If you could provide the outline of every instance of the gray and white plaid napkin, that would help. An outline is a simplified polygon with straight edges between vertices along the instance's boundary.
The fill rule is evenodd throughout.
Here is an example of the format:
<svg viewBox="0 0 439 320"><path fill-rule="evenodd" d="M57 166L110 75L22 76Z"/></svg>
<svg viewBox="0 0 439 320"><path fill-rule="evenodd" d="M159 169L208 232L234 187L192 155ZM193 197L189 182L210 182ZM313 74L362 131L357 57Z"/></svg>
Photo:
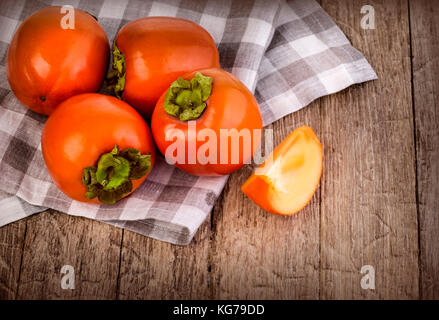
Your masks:
<svg viewBox="0 0 439 320"><path fill-rule="evenodd" d="M180 0L156 1L127 0L121 1L31 1L3 0L0 4L0 226L44 210L48 207L73 215L78 215L99 220L140 233L147 236L180 245L188 244L201 224L209 214L228 177L198 177L187 174L169 165L160 157L146 181L130 196L122 200L116 205L91 205L73 201L60 192L52 182L45 167L41 152L40 137L46 118L27 109L18 101L10 90L6 76L6 54L9 42L20 23L33 12L48 5L69 4L86 11L97 17L112 42L119 29L129 21L147 16L176 16L194 21L209 31L218 46L221 66L236 75L257 97L265 126L305 106L315 99L341 90L353 84L376 79L376 74L360 52L355 49L334 22L316 2L307 0L283 2L258 0L240 1L205 0L201 1Z"/></svg>

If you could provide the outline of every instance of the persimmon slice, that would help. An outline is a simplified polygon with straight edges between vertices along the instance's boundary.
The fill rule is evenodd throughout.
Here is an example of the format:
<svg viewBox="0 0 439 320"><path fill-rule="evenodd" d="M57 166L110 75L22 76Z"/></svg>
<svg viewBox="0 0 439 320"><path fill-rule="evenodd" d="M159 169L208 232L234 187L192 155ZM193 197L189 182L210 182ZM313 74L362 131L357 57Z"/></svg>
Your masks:
<svg viewBox="0 0 439 320"><path fill-rule="evenodd" d="M298 212L310 201L318 186L322 172L323 158L323 152L321 143L312 129L306 126L302 126L292 132L277 146L269 157L262 163L242 186L241 190L261 208L271 213L283 215L290 215Z"/></svg>

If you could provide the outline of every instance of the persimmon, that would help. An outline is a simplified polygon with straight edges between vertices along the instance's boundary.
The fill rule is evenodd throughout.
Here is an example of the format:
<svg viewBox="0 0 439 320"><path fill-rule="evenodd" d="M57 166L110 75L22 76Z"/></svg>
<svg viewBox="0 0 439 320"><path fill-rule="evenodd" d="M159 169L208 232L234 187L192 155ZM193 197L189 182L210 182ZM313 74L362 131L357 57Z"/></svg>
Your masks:
<svg viewBox="0 0 439 320"><path fill-rule="evenodd" d="M262 163L242 186L241 190L260 207L265 210L272 213L282 215L290 215L299 211L310 201L318 186L322 172L323 160L323 154L322 145L312 129L306 126L302 126L290 133L274 150L270 156Z"/></svg>
<svg viewBox="0 0 439 320"><path fill-rule="evenodd" d="M103 29L92 15L78 9L72 9L74 14L74 28L62 28L63 17L67 14L61 12L61 7L54 6L42 9L33 14L22 23L14 35L8 50L6 67L9 84L16 97L26 106L36 112L47 115L51 114L58 104L70 97L77 94L98 91L104 79L108 63L110 50L107 37Z"/></svg>
<svg viewBox="0 0 439 320"><path fill-rule="evenodd" d="M112 204L134 191L146 178L154 164L155 158L155 148L148 126L141 116L128 104L114 97L100 94L90 93L75 96L68 99L59 105L48 119L43 130L41 143L44 159L48 170L54 182L66 195L75 200L84 202Z"/></svg>
<svg viewBox="0 0 439 320"><path fill-rule="evenodd" d="M185 19L169 17L147 17L132 21L122 27L115 39L113 49L113 69L108 76L108 81L116 96L123 99L138 110L143 116L150 117L158 99L174 80L186 73L200 69L219 67L219 54L213 39L207 31L197 24Z"/></svg>
<svg viewBox="0 0 439 320"><path fill-rule="evenodd" d="M151 127L154 139L158 148L168 162L191 174L203 176L209 176L229 174L237 170L250 160L259 147L262 131L262 120L257 101L250 91L233 75L221 69L214 68L196 71L187 74L173 82L167 91L163 93L156 105L151 121Z"/></svg>

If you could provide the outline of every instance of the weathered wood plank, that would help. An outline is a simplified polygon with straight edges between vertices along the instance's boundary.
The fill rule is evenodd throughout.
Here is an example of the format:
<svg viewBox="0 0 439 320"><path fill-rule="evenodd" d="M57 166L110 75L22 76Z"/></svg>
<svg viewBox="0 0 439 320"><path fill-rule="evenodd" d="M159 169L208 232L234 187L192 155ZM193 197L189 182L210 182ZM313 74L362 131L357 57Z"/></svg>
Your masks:
<svg viewBox="0 0 439 320"><path fill-rule="evenodd" d="M318 299L319 291L319 189L310 203L303 211L295 215L288 217L272 215L263 211L259 208L240 191L240 187L251 173L251 168L244 168L231 176L223 193L223 199L221 204L214 209L214 235L212 245L212 268L211 272L212 284L211 289L213 299ZM308 125L314 128L319 136L319 100L305 109L281 119L270 126L274 133L274 145L278 144L293 130L301 125Z"/></svg>
<svg viewBox="0 0 439 320"><path fill-rule="evenodd" d="M439 299L439 243L438 239L439 229L439 109L439 22L438 15L439 7L437 2L426 0L410 1L412 52L413 85L416 135L418 193L418 204L420 224L420 237L421 299Z"/></svg>
<svg viewBox="0 0 439 320"><path fill-rule="evenodd" d="M21 273L18 290L18 299L107 299L116 298L116 293L122 230L99 222L79 217L74 217L52 210L30 217L27 221L27 230L24 248ZM61 268L65 265L72 265L75 271L75 290L66 290L61 288Z"/></svg>
<svg viewBox="0 0 439 320"><path fill-rule="evenodd" d="M26 221L22 220L0 228L0 299L15 299L17 291L17 285L19 276L21 260L23 249L23 243L25 236Z"/></svg>
<svg viewBox="0 0 439 320"><path fill-rule="evenodd" d="M208 261L210 229L210 217L206 222L202 225L189 246L177 246L156 240L128 231L124 233L118 295L118 299L207 299L209 295L208 288L209 284Z"/></svg>
<svg viewBox="0 0 439 320"><path fill-rule="evenodd" d="M323 178L321 182L321 255L320 294L322 299L401 298L418 298L418 243L415 180L414 138L412 109L408 5L406 1L368 1L375 9L375 30L361 30L361 4L356 1L322 1L323 7L343 30L356 48L363 52L377 72L379 80L352 87L340 93L322 99L321 136L324 147L325 161ZM363 290L360 284L362 276L360 272L363 265L373 265L376 275L375 290Z"/></svg>

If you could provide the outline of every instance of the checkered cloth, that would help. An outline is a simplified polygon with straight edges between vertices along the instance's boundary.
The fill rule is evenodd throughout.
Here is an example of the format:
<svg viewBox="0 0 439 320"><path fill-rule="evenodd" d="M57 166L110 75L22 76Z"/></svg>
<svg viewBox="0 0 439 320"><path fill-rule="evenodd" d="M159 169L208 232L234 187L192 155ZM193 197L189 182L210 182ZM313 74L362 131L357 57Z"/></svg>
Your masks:
<svg viewBox="0 0 439 320"><path fill-rule="evenodd" d="M6 76L5 67L8 44L20 23L33 12L48 5L69 4L86 11L97 17L112 42L119 29L129 21L147 16L176 16L194 21L209 31L218 46L221 66L236 75L256 95L265 125L305 106L315 99L341 90L353 84L375 79L376 75L361 53L354 49L343 33L317 3L310 0L282 2L258 0L214 1L209 0L195 1L184 0L152 1L129 0L117 1L35 1L2 0L0 4L0 226L49 208L102 221L158 239L181 245L188 244L199 227L208 215L227 180L227 176L221 177L198 177L187 174L169 165L160 157L146 181L133 194L114 205L90 205L71 200L57 189L47 172L42 156L40 142L41 132L47 117L29 111L18 101L10 90Z"/></svg>

